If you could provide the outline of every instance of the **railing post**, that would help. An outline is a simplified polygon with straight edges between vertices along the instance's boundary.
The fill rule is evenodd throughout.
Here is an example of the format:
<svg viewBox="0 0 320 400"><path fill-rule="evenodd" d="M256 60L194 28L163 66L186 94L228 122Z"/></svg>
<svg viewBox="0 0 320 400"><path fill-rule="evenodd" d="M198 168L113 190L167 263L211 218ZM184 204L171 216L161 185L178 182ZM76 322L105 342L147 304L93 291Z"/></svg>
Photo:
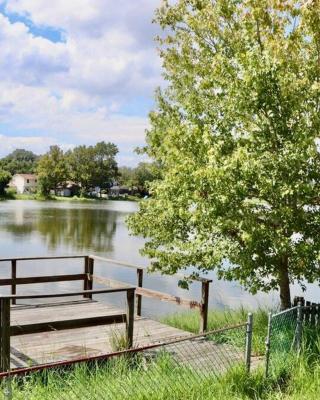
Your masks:
<svg viewBox="0 0 320 400"><path fill-rule="evenodd" d="M137 269L137 285L138 287L142 287L143 285L143 270L144 269L141 268ZM137 303L137 315L140 316L142 315L142 295L138 294L136 295Z"/></svg>
<svg viewBox="0 0 320 400"><path fill-rule="evenodd" d="M208 312L209 292L209 286L210 282L208 281L203 281L202 284L201 308L200 313L201 313L200 318L200 333L204 333L207 329L208 321Z"/></svg>
<svg viewBox="0 0 320 400"><path fill-rule="evenodd" d="M93 282L92 277L94 269L94 259L89 257L90 256L85 256L84 272L86 276L85 275L84 282L84 287L83 285L84 290L92 290L93 286ZM92 294L84 294L83 297L86 298L92 299Z"/></svg>
<svg viewBox="0 0 320 400"><path fill-rule="evenodd" d="M17 265L17 261L15 260L11 260L11 279L14 280L16 279L17 275L17 271L16 269ZM16 284L14 283L12 283L11 288L11 294L14 295L16 294ZM16 299L12 299L12 304L16 304Z"/></svg>
<svg viewBox="0 0 320 400"><path fill-rule="evenodd" d="M297 316L296 335L296 350L299 352L301 349L302 336L303 320L303 311L301 301L298 302L297 312Z"/></svg>
<svg viewBox="0 0 320 400"><path fill-rule="evenodd" d="M269 370L270 354L271 336L272 315L272 314L273 313L269 312L268 317L268 324L267 335L265 343L266 347L265 362L265 377L267 378L269 374Z"/></svg>
<svg viewBox="0 0 320 400"><path fill-rule="evenodd" d="M133 344L134 319L135 303L135 288L131 288L127 290L127 306L126 327L126 338L128 348L132 348Z"/></svg>
<svg viewBox="0 0 320 400"><path fill-rule="evenodd" d="M10 299L2 297L0 300L0 372L10 372Z"/></svg>
<svg viewBox="0 0 320 400"><path fill-rule="evenodd" d="M245 354L245 358L246 368L248 373L250 372L251 362L252 339L253 331L253 317L252 313L249 313L248 316L246 328L246 339Z"/></svg>

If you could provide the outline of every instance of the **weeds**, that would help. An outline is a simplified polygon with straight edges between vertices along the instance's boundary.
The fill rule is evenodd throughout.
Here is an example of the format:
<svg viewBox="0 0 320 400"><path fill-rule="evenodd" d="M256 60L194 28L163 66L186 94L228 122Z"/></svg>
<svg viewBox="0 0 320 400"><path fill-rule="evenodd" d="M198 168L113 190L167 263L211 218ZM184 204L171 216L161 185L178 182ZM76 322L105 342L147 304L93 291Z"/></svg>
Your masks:
<svg viewBox="0 0 320 400"><path fill-rule="evenodd" d="M248 310L242 307L236 310L217 310L209 312L208 319L208 330L220 329L221 327L235 325L247 320ZM253 343L253 351L254 355L263 355L265 351L265 339L267 331L268 319L268 310L261 308L254 312ZM199 313L195 311L189 311L189 312L173 314L164 317L161 321L166 324L189 332L197 333L199 329L200 321ZM237 339L234 334L234 331L230 331L221 335L221 338L224 342L229 341L233 344L243 345L243 343L238 341L242 338Z"/></svg>
<svg viewBox="0 0 320 400"><path fill-rule="evenodd" d="M248 374L242 366L236 366L220 377L210 374L197 373L188 366L174 362L169 353L160 351L150 357L146 354L138 353L134 355L117 357L104 362L87 364L79 364L66 370L61 369L49 370L18 378L12 380L13 399L48 400L97 400L103 399L128 400L133 398L137 400L219 400L223 399L234 400L319 400L320 376L320 330L311 328L306 330L301 353L279 351L273 355L273 364L272 373L266 380L263 366ZM230 311L210 313L209 326L212 329L222 325L233 324L243 321L246 311L240 310L234 313ZM179 317L178 315L167 317L165 321L180 327L188 327L191 331L197 327L195 315L188 313ZM266 318L268 312L261 310L255 316L256 332L256 346L265 340ZM114 350L122 349L126 344L125 337L122 332L114 332ZM231 336L225 335L221 340L235 340Z"/></svg>

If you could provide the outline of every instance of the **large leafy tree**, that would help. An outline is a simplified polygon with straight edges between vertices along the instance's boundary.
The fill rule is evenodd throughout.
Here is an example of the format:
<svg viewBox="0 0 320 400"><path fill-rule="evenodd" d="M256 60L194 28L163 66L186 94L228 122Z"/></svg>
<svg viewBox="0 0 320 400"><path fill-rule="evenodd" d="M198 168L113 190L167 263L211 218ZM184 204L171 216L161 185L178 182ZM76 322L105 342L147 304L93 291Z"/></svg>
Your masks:
<svg viewBox="0 0 320 400"><path fill-rule="evenodd" d="M144 162L140 162L137 166L133 168L127 167L119 167L119 179L120 183L132 187L137 187L138 191L142 194L148 193L150 183L157 179L161 179L161 167L158 163Z"/></svg>
<svg viewBox="0 0 320 400"><path fill-rule="evenodd" d="M320 14L318 1L271 0L178 0L173 3L165 0L155 18L165 31L160 41L165 77L169 84L163 93L158 92L158 108L150 114L151 128L148 132L146 152L163 166L163 179L153 184L153 198L141 203L140 211L129 220L133 232L149 238L143 251L153 259L153 267L165 273L172 273L181 268L193 266L199 271L216 270L220 278L237 280L254 293L259 290L279 289L282 309L290 306L290 282L320 281L320 235L320 166L319 145L320 109Z"/></svg>
<svg viewBox="0 0 320 400"><path fill-rule="evenodd" d="M80 185L82 194L84 194L92 188L96 186L103 188L110 186L111 182L117 175L117 165L115 157L118 152L117 146L111 143L100 142L93 146L87 146L83 145L75 147L72 151L68 152L67 157L71 179L78 183Z"/></svg>
<svg viewBox="0 0 320 400"><path fill-rule="evenodd" d="M40 158L38 163L37 170L38 177L40 190L44 195L48 195L50 192L50 190L54 190L55 194L60 185L63 185L69 177L65 154L62 149L55 145L56 146L50 146L50 150Z"/></svg>
<svg viewBox="0 0 320 400"><path fill-rule="evenodd" d="M0 160L0 167L5 170L10 172L13 175L19 173L34 173L36 169L37 159L38 161L39 156L30 151L22 149L17 149L5 157Z"/></svg>
<svg viewBox="0 0 320 400"><path fill-rule="evenodd" d="M103 141L97 143L93 148L93 154L95 166L93 180L93 184L101 188L108 188L113 180L114 180L118 173L118 166L115 158L118 152L118 147L114 144L109 142L107 143Z"/></svg>
<svg viewBox="0 0 320 400"><path fill-rule="evenodd" d="M80 185L82 195L89 191L89 189L93 186L94 164L94 156L92 146L88 147L84 145L76 146L71 152L70 150L67 154L68 165L71 179Z"/></svg>
<svg viewBox="0 0 320 400"><path fill-rule="evenodd" d="M0 168L0 195L4 195L5 193L5 189L7 188L9 181L10 183L11 176L10 172L4 170Z"/></svg>

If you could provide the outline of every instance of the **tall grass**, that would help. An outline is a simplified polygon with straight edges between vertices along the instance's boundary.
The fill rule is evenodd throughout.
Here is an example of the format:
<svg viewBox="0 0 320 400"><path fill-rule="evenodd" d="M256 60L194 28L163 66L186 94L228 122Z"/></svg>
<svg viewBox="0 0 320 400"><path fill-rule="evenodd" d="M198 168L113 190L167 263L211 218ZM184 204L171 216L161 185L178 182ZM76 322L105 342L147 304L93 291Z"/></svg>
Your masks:
<svg viewBox="0 0 320 400"><path fill-rule="evenodd" d="M235 310L220 310L210 311L208 315L208 330L213 330L228 326L239 324L247 321L248 310L242 307ZM193 311L187 311L189 312L181 313L171 314L161 318L162 322L170 326L187 331L195 333L199 333L200 319L199 312ZM260 308L254 312L253 345L253 351L255 355L262 355L265 351L265 338L267 333L268 317L268 310L266 309ZM229 334L232 335L234 331L230 331Z"/></svg>
<svg viewBox="0 0 320 400"><path fill-rule="evenodd" d="M309 356L292 355L288 357L284 368L283 360L279 360L271 378L265 379L263 369L257 370L250 374L240 367L234 368L221 378L213 376L204 376L200 377L186 368L173 366L169 357L163 356L147 368L141 359L137 361L130 358L119 358L104 365L79 365L71 370L65 372L60 370L38 373L13 381L12 385L13 393L13 399L20 400L24 399L37 400L91 400L110 399L165 400L169 399L178 400L219 400L223 399L232 400L319 400L320 376L320 364L313 359L311 369Z"/></svg>
<svg viewBox="0 0 320 400"><path fill-rule="evenodd" d="M222 400L318 400L320 396L320 330L312 328L305 330L303 347L300 354L288 350L277 351L272 354L272 365L270 376L265 378L264 364L248 374L242 366L236 366L218 378L214 373L208 375L199 370L192 370L190 366L176 363L168 352L160 352L156 355L144 354L129 355L115 358L103 363L79 364L66 370L59 369L45 371L27 376L13 379L12 383L13 399L20 400L96 400L104 399L127 400L131 399L140 400ZM209 328L214 329L229 325L241 323L246 320L247 310L241 309L235 312L230 311L212 312L209 317ZM198 330L198 317L194 312L165 317L165 322L177 327L195 332ZM260 344L264 342L267 323L267 311L259 310L255 315L256 352L260 350Z"/></svg>

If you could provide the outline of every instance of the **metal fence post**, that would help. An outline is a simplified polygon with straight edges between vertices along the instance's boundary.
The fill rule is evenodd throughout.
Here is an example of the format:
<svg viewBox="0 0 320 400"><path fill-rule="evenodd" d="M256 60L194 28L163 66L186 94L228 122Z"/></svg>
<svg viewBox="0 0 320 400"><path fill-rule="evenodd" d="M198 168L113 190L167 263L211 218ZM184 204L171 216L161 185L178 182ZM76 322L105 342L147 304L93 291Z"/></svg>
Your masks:
<svg viewBox="0 0 320 400"><path fill-rule="evenodd" d="M272 315L272 314L273 313L269 312L268 317L268 324L267 335L265 343L266 347L265 362L265 376L267 379L269 372L270 352L271 336Z"/></svg>
<svg viewBox="0 0 320 400"><path fill-rule="evenodd" d="M298 302L297 313L297 317L296 336L296 341L295 339L296 346L296 350L299 352L301 349L302 338L302 334L303 324L302 326L303 318L303 314L302 305L300 301Z"/></svg>
<svg viewBox="0 0 320 400"><path fill-rule="evenodd" d="M246 327L246 337L245 356L245 360L247 372L250 372L251 360L252 341L253 327L253 317L252 313L249 313L248 316Z"/></svg>

